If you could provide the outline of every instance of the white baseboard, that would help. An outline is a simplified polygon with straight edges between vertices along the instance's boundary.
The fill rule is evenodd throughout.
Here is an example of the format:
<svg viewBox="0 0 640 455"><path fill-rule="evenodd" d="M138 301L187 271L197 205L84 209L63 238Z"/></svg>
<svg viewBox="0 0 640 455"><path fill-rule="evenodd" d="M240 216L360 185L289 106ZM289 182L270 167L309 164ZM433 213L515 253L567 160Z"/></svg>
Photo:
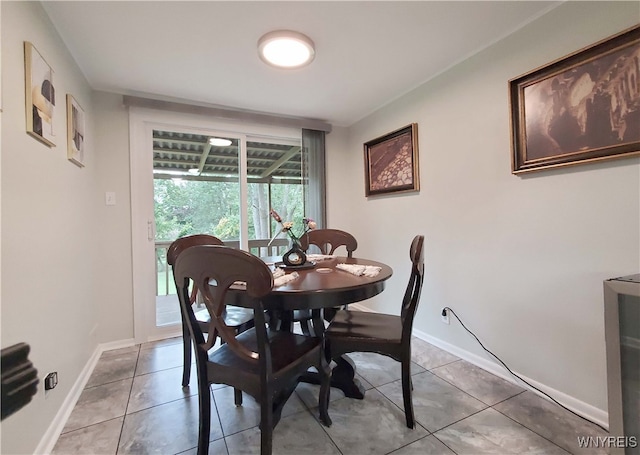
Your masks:
<svg viewBox="0 0 640 455"><path fill-rule="evenodd" d="M37 447L35 454L50 453L55 445L72 411L87 383L100 357L103 352L135 345L134 339L112 342L98 345L65 399L61 407ZM547 397L511 375L501 365L490 359L482 357L420 331L413 329L414 336L477 366L497 376L531 391L546 399ZM608 429L608 413L591 405L515 372L517 374L530 384L548 394L568 408L580 415L603 426ZM349 305L352 309L371 312L372 310L361 304L356 303Z"/></svg>
<svg viewBox="0 0 640 455"><path fill-rule="evenodd" d="M64 400L59 410L38 445L34 453L37 454L47 454L51 453L67 421L77 402L89 379L102 353L109 350L132 346L135 344L133 339L101 344L98 345L91 356Z"/></svg>
<svg viewBox="0 0 640 455"><path fill-rule="evenodd" d="M372 312L375 311L359 303L349 304L349 309L352 310L363 311L368 312Z"/></svg>
<svg viewBox="0 0 640 455"><path fill-rule="evenodd" d="M412 333L416 337L475 365L499 377L533 392L546 399L550 399L548 397L513 376L501 365L489 357L482 357L427 334L424 332L414 329ZM557 401L573 411L589 420L597 423L607 429L609 425L608 412L600 409L566 394L527 377L515 371L515 373L530 384L552 397ZM350 308L361 311L374 311L363 305L359 304L351 304ZM629 344L635 346L637 339L632 340L626 340Z"/></svg>
<svg viewBox="0 0 640 455"><path fill-rule="evenodd" d="M548 399L546 396L513 376L501 365L492 359L482 357L434 337L418 330L414 330L412 335L450 353L483 369L499 377L533 392L542 397ZM527 377L515 371L515 373L530 384L552 397L560 403L580 415L591 421L595 422L608 429L608 412L595 407L576 398L554 389Z"/></svg>

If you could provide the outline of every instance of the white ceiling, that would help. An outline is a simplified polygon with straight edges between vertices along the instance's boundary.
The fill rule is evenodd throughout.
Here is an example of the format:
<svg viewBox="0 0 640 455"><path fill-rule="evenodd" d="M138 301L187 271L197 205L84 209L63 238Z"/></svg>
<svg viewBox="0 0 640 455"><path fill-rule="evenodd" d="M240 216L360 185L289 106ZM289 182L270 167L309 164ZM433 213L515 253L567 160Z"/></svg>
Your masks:
<svg viewBox="0 0 640 455"><path fill-rule="evenodd" d="M322 120L340 126L350 125L443 71L516 30L559 3L543 1L421 1L355 2L349 1L249 2L185 1L101 2L91 1L45 2L43 6L92 87L97 90L149 97L181 99L186 101ZM316 57L310 66L295 70L282 70L268 67L257 56L257 43L262 34L277 29L291 29L308 35L316 44Z"/></svg>

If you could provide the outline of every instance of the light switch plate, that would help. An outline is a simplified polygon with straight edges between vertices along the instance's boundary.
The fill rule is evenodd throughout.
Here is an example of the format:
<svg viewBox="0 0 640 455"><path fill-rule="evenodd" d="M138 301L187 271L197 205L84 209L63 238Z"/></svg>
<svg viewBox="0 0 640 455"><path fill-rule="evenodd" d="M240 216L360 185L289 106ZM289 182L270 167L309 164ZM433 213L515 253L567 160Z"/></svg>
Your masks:
<svg viewBox="0 0 640 455"><path fill-rule="evenodd" d="M105 204L108 206L112 205L110 206L116 205L116 196L115 192L106 192L105 195Z"/></svg>

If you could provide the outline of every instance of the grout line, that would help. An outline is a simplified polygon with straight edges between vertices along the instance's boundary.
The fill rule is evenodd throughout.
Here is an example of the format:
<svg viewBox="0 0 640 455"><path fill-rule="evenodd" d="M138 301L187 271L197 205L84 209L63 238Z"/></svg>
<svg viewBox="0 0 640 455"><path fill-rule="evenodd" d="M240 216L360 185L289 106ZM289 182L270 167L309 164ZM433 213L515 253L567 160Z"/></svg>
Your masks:
<svg viewBox="0 0 640 455"><path fill-rule="evenodd" d="M437 433L488 409L492 409L524 428L563 450L568 451L568 450L524 424L496 409L496 406L520 395L528 390L522 390L515 394L491 405L486 403L463 389L436 374L433 370L455 362L463 361L458 359L446 364L430 369L423 367L416 362L412 361L423 369L423 371L412 373L412 377L428 372L458 390L473 398L486 406L486 407L470 414L432 432L416 419L416 425L424 429L428 433L424 436L403 446L395 448L390 454L425 438L431 435L438 441L454 453L457 453L444 442L438 438ZM146 373L136 374L139 365L141 352L143 352L142 345L138 345L138 353L134 369L134 376L131 380L131 384L120 431L117 442L116 453L120 448L124 426L127 416L140 412L167 404L187 399L196 395L195 394L158 404L130 413L128 413L131 402L133 387L133 383L136 377L140 377L180 367L168 368ZM338 453L343 453L338 446L327 429L316 417L312 410L317 407L310 407L296 390L295 393L298 400L302 401L303 406L303 410L297 412L289 415L294 415L303 412L308 412L311 416L320 426L331 442ZM226 438L234 434L254 428L256 426L226 435L222 423L219 409L216 401L214 392L209 386L209 391L211 398L213 398L215 408L226 450L229 452L229 448L227 444ZM404 409L387 397L379 388L395 382L401 381L401 379L397 379L373 387L369 390L375 390L383 397L390 402L404 414ZM83 427L86 428L119 418L119 416L107 420ZM163 345L148 349L155 349L164 347ZM71 432L82 429L83 428L79 428ZM106 384L118 381L111 381Z"/></svg>
<svg viewBox="0 0 640 455"><path fill-rule="evenodd" d="M511 420L518 425L530 431L545 440L546 440L554 445L567 452L568 453L572 453L566 449L555 442L544 436L540 434L536 431L520 422L517 421L508 415L503 413L497 409L491 408L495 411L506 417Z"/></svg>
<svg viewBox="0 0 640 455"><path fill-rule="evenodd" d="M437 441L438 441L450 450L451 450L451 452L457 455L457 452L454 451L452 447L448 446L445 442L438 438L439 437L435 434L432 434Z"/></svg>
<svg viewBox="0 0 640 455"><path fill-rule="evenodd" d="M213 405L215 408L218 421L222 435L221 439L223 440L227 454L229 454L229 448L226 440L227 436L223 427L219 409L218 410L217 402L214 391L211 387L211 384L209 384L208 387L210 398L213 402ZM243 395L243 404L245 399ZM212 441L210 439L209 444L210 445ZM196 452L197 450L197 444L196 446ZM199 396L199 390L198 393ZM226 386L229 387L231 386ZM216 441L218 440L213 440Z"/></svg>
<svg viewBox="0 0 640 455"><path fill-rule="evenodd" d="M116 447L116 455L119 451L124 425L126 421L127 417L127 413L131 397L131 395L135 378L135 372L137 369L138 362L140 358L141 344L138 349L138 355L136 359L136 364L134 368L134 376L132 379L126 406L125 407L125 413L123 417L122 424L119 435L118 434L118 439Z"/></svg>
<svg viewBox="0 0 640 455"><path fill-rule="evenodd" d="M511 420L517 424L523 427L544 439L568 453L572 453L571 451L559 445L559 444L545 436L541 434L537 431L535 429L531 428L523 423L516 420L512 417L499 410L492 407L492 409ZM523 393L527 392L527 389L520 394L516 395L517 396ZM501 403L508 400L503 400Z"/></svg>

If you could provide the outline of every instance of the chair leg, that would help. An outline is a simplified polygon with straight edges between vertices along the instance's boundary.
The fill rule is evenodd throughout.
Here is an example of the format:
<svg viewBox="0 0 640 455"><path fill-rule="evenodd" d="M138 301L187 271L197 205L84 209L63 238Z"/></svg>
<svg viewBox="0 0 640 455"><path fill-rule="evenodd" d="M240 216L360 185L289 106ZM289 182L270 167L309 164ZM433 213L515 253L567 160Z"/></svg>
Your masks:
<svg viewBox="0 0 640 455"><path fill-rule="evenodd" d="M242 390L234 388L234 402L236 406L241 406L243 401Z"/></svg>
<svg viewBox="0 0 640 455"><path fill-rule="evenodd" d="M261 393L261 419L260 423L261 439L261 455L271 455L273 448L273 429L274 425L273 416L273 399L272 394L265 390L268 387L263 387L263 391Z"/></svg>
<svg viewBox="0 0 640 455"><path fill-rule="evenodd" d="M183 369L182 386L185 387L189 386L190 381L191 363L191 338L189 334L188 329L183 322Z"/></svg>
<svg viewBox="0 0 640 455"><path fill-rule="evenodd" d="M332 426L332 421L329 415L328 410L330 395L330 391L331 369L329 364L325 357L325 353L321 351L321 357L320 366L318 369L321 379L321 386L319 396L319 408L320 418L323 424L328 427Z"/></svg>
<svg viewBox="0 0 640 455"><path fill-rule="evenodd" d="M308 319L302 319L301 321L300 319L300 324L302 332L305 336L311 336L311 333L309 325Z"/></svg>
<svg viewBox="0 0 640 455"><path fill-rule="evenodd" d="M199 393L199 423L198 444L197 455L208 455L209 447L211 412L211 398L209 386L206 377L206 372L204 376L199 373L198 375Z"/></svg>
<svg viewBox="0 0 640 455"><path fill-rule="evenodd" d="M335 316L336 312L341 308L339 307L331 307L329 308L324 308L323 311L323 317L325 321L330 322L332 321ZM344 304L343 309L347 309L347 308L346 304L345 306Z"/></svg>
<svg viewBox="0 0 640 455"><path fill-rule="evenodd" d="M403 397L405 412L407 427L412 429L415 428L414 416L414 412L412 402L412 381L410 375L410 360L403 359L402 363L402 385Z"/></svg>

